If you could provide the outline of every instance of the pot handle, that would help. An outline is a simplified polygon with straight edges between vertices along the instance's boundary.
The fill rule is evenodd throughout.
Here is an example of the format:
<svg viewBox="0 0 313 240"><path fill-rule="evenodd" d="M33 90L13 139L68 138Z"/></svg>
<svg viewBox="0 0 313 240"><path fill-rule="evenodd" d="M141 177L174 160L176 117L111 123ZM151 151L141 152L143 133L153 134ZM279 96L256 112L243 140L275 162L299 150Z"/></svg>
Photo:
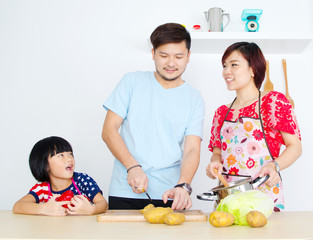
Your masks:
<svg viewBox="0 0 313 240"><path fill-rule="evenodd" d="M252 184L253 188L254 189L258 187L267 181L270 176L268 175L266 175L262 177L259 177L253 180L251 184Z"/></svg>
<svg viewBox="0 0 313 240"><path fill-rule="evenodd" d="M204 194L197 195L197 198L201 200L211 201L215 201L219 199L218 198L217 195L215 195L211 193L202 193Z"/></svg>

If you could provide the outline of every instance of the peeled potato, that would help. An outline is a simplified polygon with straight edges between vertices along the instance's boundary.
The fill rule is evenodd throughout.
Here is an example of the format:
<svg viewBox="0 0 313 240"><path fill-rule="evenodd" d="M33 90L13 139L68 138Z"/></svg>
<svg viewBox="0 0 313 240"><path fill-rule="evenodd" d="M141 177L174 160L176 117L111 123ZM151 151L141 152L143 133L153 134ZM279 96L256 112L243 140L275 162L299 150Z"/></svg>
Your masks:
<svg viewBox="0 0 313 240"><path fill-rule="evenodd" d="M164 223L170 225L178 225L183 223L184 221L185 223L185 215L181 213L169 213L164 216Z"/></svg>
<svg viewBox="0 0 313 240"><path fill-rule="evenodd" d="M210 214L209 219L210 224L216 227L226 227L232 225L234 222L234 218L232 214L227 212L219 211L215 211Z"/></svg>
<svg viewBox="0 0 313 240"><path fill-rule="evenodd" d="M148 205L143 208L145 209L141 209L140 212L143 213L144 213L148 210L155 207L153 204L148 204Z"/></svg>
<svg viewBox="0 0 313 240"><path fill-rule="evenodd" d="M174 211L170 208L168 207L166 208L160 207L157 207L149 209L144 213L144 218L151 223L164 223L164 216L169 213L173 212Z"/></svg>
<svg viewBox="0 0 313 240"><path fill-rule="evenodd" d="M250 211L246 216L247 224L248 222L249 226L257 228L257 227L261 227L267 224L267 219L263 213L253 210L255 211Z"/></svg>

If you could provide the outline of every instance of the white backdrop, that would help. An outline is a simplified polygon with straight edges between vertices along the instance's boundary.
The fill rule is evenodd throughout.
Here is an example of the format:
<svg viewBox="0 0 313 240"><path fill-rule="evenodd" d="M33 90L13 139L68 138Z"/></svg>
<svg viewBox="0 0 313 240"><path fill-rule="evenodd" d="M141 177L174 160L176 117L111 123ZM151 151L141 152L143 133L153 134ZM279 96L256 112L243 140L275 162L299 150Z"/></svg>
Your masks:
<svg viewBox="0 0 313 240"><path fill-rule="evenodd" d="M312 1L306 0L293 1L289 0L274 1L270 0L258 1L245 0L237 1L228 0L220 1L155 0L151 1L141 0L92 1L80 0L0 0L0 120L0 140L1 152L0 163L2 175L0 183L0 209L11 209L15 201L26 194L35 181L31 174L28 164L28 156L33 145L42 138L53 135L62 136L72 144L76 160L76 171L88 173L98 182L106 198L112 169L113 157L101 139L102 124L106 113L101 106L125 72L140 70L154 70L154 65L146 40L155 27L166 22L180 22L190 29L195 24L200 24L206 29L206 22L203 12L212 7L220 7L231 14L231 24L224 30L229 32L243 31L244 23L239 19L243 8L262 8L264 12L260 20L260 32L279 33L302 33L313 32ZM311 155L312 143L312 86L313 47L312 43L300 54L265 54L270 61L270 77L277 91L285 92L281 59L286 57L287 63L290 95L294 99L303 142L303 154L297 162L282 173L284 183L286 210L291 211L313 210L312 176L313 164ZM222 67L220 62L221 54L192 54L191 60L183 77L188 83L200 90L206 104L206 112L201 155L201 162L193 182L193 209L212 210L213 203L198 200L195 196L216 186L217 182L206 177L205 168L212 154L206 149L209 142L211 124L214 111L220 105L230 102L234 96L235 92L228 92L221 76Z"/></svg>

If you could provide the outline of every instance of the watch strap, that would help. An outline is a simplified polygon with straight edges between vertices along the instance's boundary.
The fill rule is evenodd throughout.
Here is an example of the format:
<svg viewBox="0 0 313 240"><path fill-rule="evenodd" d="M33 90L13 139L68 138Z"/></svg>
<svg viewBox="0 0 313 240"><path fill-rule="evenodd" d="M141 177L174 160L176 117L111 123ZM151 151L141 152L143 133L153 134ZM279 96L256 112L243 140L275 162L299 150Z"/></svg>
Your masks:
<svg viewBox="0 0 313 240"><path fill-rule="evenodd" d="M280 171L280 167L279 164L275 161L273 161L274 164L276 168L277 173L281 172Z"/></svg>
<svg viewBox="0 0 313 240"><path fill-rule="evenodd" d="M273 161L274 164L276 168L276 170L281 180L282 180L282 178L280 172L280 167L278 163L279 162Z"/></svg>
<svg viewBox="0 0 313 240"><path fill-rule="evenodd" d="M192 190L191 186L187 183L180 183L182 184L178 184L174 186L174 188L178 187L182 187L183 188L187 191L190 196L192 192Z"/></svg>

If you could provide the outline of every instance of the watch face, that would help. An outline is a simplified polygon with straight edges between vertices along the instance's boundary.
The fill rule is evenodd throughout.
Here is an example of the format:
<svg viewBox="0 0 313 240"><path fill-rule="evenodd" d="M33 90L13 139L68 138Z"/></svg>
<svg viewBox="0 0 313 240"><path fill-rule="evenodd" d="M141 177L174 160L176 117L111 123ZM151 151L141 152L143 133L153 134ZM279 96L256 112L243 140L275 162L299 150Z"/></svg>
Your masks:
<svg viewBox="0 0 313 240"><path fill-rule="evenodd" d="M192 190L191 186L187 183L184 184L186 188L190 191L192 191Z"/></svg>

